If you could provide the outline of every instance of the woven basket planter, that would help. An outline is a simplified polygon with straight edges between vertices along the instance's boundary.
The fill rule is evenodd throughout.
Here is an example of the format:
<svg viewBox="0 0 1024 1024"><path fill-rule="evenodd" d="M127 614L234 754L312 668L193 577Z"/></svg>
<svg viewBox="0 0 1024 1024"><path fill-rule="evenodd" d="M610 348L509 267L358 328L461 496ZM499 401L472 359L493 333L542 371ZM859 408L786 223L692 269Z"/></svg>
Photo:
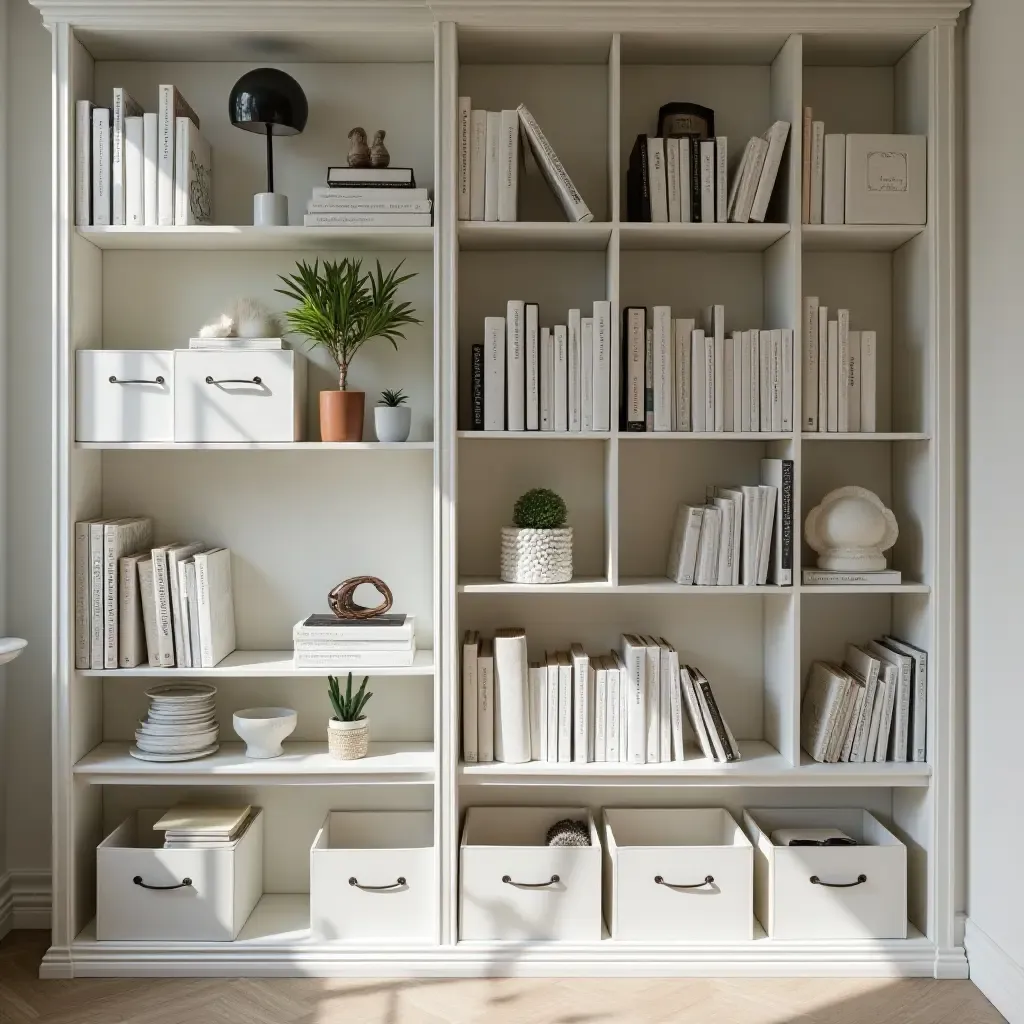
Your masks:
<svg viewBox="0 0 1024 1024"><path fill-rule="evenodd" d="M572 527L554 529L530 529L515 527L502 527L501 577L504 582L523 584L554 584L570 582L573 574L572 555Z"/></svg>
<svg viewBox="0 0 1024 1024"><path fill-rule="evenodd" d="M328 737L329 755L337 759L344 760L360 759L367 755L369 739L369 719L365 719L355 722L342 722L333 719L329 721Z"/></svg>

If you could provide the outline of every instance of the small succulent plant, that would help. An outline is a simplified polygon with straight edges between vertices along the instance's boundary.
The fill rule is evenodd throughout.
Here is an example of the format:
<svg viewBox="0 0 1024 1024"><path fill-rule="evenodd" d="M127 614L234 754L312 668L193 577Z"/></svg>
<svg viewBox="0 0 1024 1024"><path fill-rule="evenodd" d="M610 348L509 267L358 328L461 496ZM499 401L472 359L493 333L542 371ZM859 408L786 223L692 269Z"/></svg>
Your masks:
<svg viewBox="0 0 1024 1024"><path fill-rule="evenodd" d="M353 695L352 686L352 673L348 672L346 694L341 693L338 677L334 676L328 676L328 688L330 700L335 713L334 720L345 722L361 721L365 716L363 712L369 700L373 696L372 692L365 692L369 677L364 678L358 690Z"/></svg>
<svg viewBox="0 0 1024 1024"><path fill-rule="evenodd" d="M514 508L514 522L517 527L528 529L558 529L565 526L567 519L567 508L564 500L556 493L549 489L538 488L525 492L516 502Z"/></svg>
<svg viewBox="0 0 1024 1024"><path fill-rule="evenodd" d="M385 389L381 393L381 405L385 407L396 408L405 404L409 400L402 389L396 390Z"/></svg>

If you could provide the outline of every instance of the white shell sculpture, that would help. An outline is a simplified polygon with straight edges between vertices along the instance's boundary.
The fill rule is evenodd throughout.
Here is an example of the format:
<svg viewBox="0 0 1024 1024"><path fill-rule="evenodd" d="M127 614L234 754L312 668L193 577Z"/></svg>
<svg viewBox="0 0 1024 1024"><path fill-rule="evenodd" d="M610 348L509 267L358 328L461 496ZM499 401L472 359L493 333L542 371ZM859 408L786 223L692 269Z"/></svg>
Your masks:
<svg viewBox="0 0 1024 1024"><path fill-rule="evenodd" d="M894 515L872 491L858 486L846 486L832 491L808 514L805 524L806 539L810 547L818 553L817 565L820 569L860 572L883 570L887 567L883 552L893 547L898 535L898 526Z"/></svg>

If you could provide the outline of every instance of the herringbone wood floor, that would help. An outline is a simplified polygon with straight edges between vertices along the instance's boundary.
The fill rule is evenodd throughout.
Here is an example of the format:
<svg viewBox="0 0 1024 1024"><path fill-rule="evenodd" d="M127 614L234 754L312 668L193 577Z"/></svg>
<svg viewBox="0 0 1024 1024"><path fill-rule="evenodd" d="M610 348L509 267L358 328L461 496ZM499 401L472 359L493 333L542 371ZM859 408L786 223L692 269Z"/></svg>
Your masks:
<svg viewBox="0 0 1024 1024"><path fill-rule="evenodd" d="M37 969L49 936L41 932L14 932L0 943L0 1022L16 1024L311 1024L613 1024L907 1024L1002 1024L1003 1019L970 982L918 980L629 980L607 979L526 980L506 979L468 980L114 980L38 981Z"/></svg>

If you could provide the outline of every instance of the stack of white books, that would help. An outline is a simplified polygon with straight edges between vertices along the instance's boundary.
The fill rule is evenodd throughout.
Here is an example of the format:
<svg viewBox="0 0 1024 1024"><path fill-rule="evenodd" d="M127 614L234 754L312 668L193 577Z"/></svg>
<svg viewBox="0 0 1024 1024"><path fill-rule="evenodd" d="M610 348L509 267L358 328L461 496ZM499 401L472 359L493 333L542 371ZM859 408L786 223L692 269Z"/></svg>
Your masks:
<svg viewBox="0 0 1024 1024"><path fill-rule="evenodd" d="M246 830L258 811L248 805L243 806L223 807L196 805L178 805L160 818L153 826L154 830L164 832L164 849L213 849L229 847L235 843Z"/></svg>
<svg viewBox="0 0 1024 1024"><path fill-rule="evenodd" d="M817 660L810 668L803 693L801 711L801 742L804 750L817 762L923 762L927 760L927 653L921 649L889 635L860 645L848 644L842 665Z"/></svg>
<svg viewBox="0 0 1024 1024"><path fill-rule="evenodd" d="M330 613L311 615L293 626L294 664L296 668L322 668L327 669L347 667L360 668L409 667L413 664L416 652L415 616L399 613L387 614L368 619L343 619Z"/></svg>
<svg viewBox="0 0 1024 1024"><path fill-rule="evenodd" d="M704 755L716 760L738 760L739 750L706 678L698 669L680 665L678 651L662 637L624 633L619 650L592 656L577 642L564 651L546 652L541 661L528 661L526 634L522 628L499 629L491 640L470 629L464 636L462 667L463 760L467 763L543 761L553 763L617 762L639 764L685 760L684 717L689 719Z"/></svg>
<svg viewBox="0 0 1024 1024"><path fill-rule="evenodd" d="M416 188L412 168L372 168L330 167L327 186L314 188L304 218L304 226L311 227L365 226L428 227L432 225L432 203L427 188Z"/></svg>

